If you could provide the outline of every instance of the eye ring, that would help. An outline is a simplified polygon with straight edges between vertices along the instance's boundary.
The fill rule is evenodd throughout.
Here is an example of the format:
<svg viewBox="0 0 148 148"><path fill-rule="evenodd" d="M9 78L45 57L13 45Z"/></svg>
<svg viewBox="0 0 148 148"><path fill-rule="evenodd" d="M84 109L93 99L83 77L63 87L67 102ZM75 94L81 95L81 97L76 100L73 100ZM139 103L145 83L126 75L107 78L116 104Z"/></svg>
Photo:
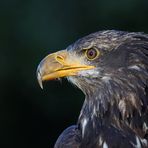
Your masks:
<svg viewBox="0 0 148 148"><path fill-rule="evenodd" d="M92 60L96 59L99 55L100 53L98 49L94 48L89 48L91 49L87 49L85 53L85 56L88 58L86 59Z"/></svg>

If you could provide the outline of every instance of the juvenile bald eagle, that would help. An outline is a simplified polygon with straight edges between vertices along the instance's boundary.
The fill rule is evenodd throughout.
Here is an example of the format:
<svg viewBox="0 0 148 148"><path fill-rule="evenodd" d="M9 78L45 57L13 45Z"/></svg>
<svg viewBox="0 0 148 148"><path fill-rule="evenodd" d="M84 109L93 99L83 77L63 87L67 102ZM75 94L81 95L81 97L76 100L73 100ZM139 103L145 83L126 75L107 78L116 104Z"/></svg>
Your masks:
<svg viewBox="0 0 148 148"><path fill-rule="evenodd" d="M106 31L102 31L94 33L80 39L68 47L64 50L51 54L44 58L39 65L37 71L37 77L40 85L42 88L42 81L65 77L83 91L85 95L85 100L78 119L77 124L66 129L59 137L54 147L57 148L148 148L148 35L141 33L133 33L111 30Z"/></svg>

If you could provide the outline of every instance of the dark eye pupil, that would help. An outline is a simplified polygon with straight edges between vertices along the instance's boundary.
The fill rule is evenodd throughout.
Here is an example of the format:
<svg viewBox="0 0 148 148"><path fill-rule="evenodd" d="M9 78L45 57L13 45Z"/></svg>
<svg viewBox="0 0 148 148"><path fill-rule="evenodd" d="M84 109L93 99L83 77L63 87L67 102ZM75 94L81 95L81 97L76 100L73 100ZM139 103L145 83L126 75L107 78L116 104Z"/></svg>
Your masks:
<svg viewBox="0 0 148 148"><path fill-rule="evenodd" d="M89 51L89 56L93 56L95 54L94 51L90 50L92 51Z"/></svg>

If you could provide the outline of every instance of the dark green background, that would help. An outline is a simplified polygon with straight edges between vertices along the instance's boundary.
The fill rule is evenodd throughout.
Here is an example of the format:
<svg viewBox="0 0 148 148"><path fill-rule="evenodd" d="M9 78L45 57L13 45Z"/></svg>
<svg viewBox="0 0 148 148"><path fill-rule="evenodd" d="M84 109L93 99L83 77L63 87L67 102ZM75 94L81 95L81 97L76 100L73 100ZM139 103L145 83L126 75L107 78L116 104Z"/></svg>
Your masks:
<svg viewBox="0 0 148 148"><path fill-rule="evenodd" d="M10 147L29 148L47 148L52 147L59 134L68 126L76 123L84 98L83 94L65 80L61 83L57 81L52 81L44 84L44 90L40 89L36 79L36 70L37 66L43 57L51 52L63 49L80 37L99 30L114 29L130 31L140 31L148 33L148 0L72 0L74 1L66 0L4 0L0 2L0 148Z"/></svg>

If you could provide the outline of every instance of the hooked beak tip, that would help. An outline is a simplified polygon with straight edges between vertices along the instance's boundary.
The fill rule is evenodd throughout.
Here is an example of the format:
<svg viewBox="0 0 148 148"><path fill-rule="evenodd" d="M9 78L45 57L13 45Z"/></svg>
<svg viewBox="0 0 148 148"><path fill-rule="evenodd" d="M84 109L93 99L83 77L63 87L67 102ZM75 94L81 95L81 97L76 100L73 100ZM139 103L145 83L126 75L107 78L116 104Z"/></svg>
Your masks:
<svg viewBox="0 0 148 148"><path fill-rule="evenodd" d="M42 76L40 71L38 67L37 72L37 78L39 85L41 88L42 89L43 89Z"/></svg>

